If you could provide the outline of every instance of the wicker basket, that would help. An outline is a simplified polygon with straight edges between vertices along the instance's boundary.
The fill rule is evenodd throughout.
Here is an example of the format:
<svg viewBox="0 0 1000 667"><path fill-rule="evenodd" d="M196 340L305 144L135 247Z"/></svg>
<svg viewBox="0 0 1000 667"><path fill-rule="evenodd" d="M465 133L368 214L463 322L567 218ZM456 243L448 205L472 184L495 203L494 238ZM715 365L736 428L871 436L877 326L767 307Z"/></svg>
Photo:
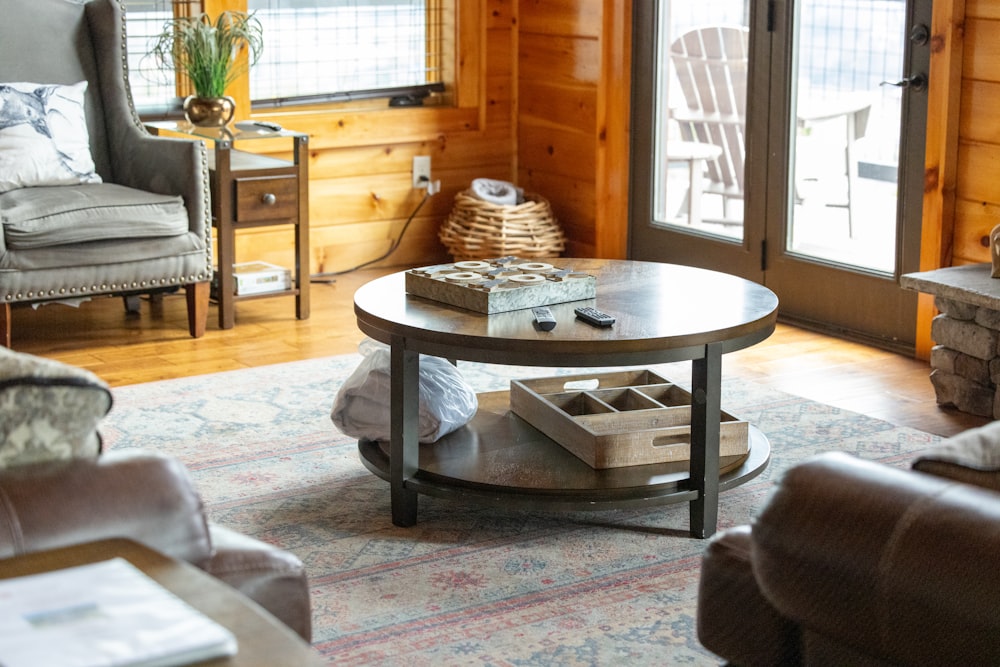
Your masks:
<svg viewBox="0 0 1000 667"><path fill-rule="evenodd" d="M439 231L439 238L456 261L501 257L511 255L521 258L552 257L560 255L565 248L565 236L553 216L550 204L545 198L534 194L525 194L525 202L517 205L499 205L484 201L473 195L467 190L456 195L453 209Z"/></svg>

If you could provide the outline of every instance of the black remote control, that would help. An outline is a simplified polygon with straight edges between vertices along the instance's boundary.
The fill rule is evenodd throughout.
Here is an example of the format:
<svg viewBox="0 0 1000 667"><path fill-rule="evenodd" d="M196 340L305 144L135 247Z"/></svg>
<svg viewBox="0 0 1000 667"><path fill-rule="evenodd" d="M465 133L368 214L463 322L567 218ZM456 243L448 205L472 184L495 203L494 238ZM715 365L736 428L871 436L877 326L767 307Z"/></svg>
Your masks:
<svg viewBox="0 0 1000 667"><path fill-rule="evenodd" d="M543 331L549 331L555 328L556 324L556 321L550 308L546 307L538 307L532 308L532 312L539 329Z"/></svg>
<svg viewBox="0 0 1000 667"><path fill-rule="evenodd" d="M615 317L591 307L579 307L574 310L578 318L592 325L599 327L610 327L616 321Z"/></svg>

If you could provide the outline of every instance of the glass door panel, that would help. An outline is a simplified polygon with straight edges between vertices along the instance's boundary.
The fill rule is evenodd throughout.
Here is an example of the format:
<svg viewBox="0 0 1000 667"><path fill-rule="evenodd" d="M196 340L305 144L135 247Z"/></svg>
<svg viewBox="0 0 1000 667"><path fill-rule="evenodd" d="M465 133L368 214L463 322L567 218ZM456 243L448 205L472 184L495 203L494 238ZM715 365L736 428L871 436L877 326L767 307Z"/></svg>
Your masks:
<svg viewBox="0 0 1000 667"><path fill-rule="evenodd" d="M745 139L746 122L749 19L749 0L709 0L701 2L664 3L657 17L659 38L656 57L661 66L656 71L654 188L653 193L653 224L699 235L715 236L739 241L743 239Z"/></svg>
<svg viewBox="0 0 1000 667"><path fill-rule="evenodd" d="M890 275L896 269L897 192L902 89L882 83L898 80L904 70L906 3L900 0L802 0L796 4L794 51L792 60L793 110L792 146L786 251L802 258L848 266Z"/></svg>
<svg viewBox="0 0 1000 667"><path fill-rule="evenodd" d="M900 289L897 275L918 269L926 120L926 80L932 0L661 0L634 4L630 257L712 268L761 282L780 296L782 319L906 350L914 339L916 294Z"/></svg>

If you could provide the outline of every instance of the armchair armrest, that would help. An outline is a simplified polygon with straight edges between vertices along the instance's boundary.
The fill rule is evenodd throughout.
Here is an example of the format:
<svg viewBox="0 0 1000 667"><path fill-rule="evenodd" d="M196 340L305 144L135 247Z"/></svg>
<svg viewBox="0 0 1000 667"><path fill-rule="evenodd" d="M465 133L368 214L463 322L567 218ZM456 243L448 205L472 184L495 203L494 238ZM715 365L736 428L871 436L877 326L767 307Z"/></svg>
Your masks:
<svg viewBox="0 0 1000 667"><path fill-rule="evenodd" d="M293 554L216 524L209 524L214 548L212 558L203 566L206 571L233 587L264 608L307 641L311 641L312 622L310 594L306 572L300 559Z"/></svg>
<svg viewBox="0 0 1000 667"><path fill-rule="evenodd" d="M808 647L809 633L886 661L904 664L1000 664L1000 615L996 601L1000 586L1000 572L993 564L1000 545L1000 495L963 484L856 459L841 452L821 455L788 471L752 528L752 566L762 593L782 615L801 625Z"/></svg>
<svg viewBox="0 0 1000 667"><path fill-rule="evenodd" d="M112 133L110 142L115 168L115 183L160 194L182 195L189 219L189 231L201 238L210 238L210 210L209 175L206 148L202 142L179 138L154 136L136 127L128 127ZM125 132L130 135L127 140L117 134ZM126 146L117 150L118 145Z"/></svg>
<svg viewBox="0 0 1000 667"><path fill-rule="evenodd" d="M146 452L111 452L95 459L79 459L22 465L0 471L0 558L104 538L129 537L171 556L202 566L211 556L211 543L201 501L184 466L175 459Z"/></svg>

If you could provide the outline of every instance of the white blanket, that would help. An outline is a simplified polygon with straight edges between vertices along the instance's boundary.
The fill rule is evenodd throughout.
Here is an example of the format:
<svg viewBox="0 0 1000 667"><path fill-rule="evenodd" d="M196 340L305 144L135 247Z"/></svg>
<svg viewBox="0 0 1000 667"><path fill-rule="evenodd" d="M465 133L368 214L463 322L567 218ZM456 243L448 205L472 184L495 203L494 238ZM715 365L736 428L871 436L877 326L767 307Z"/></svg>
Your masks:
<svg viewBox="0 0 1000 667"><path fill-rule="evenodd" d="M521 195L520 190L514 184L504 181L482 178L472 180L471 189L473 195L480 199L494 204L503 205L515 205L519 203Z"/></svg>

